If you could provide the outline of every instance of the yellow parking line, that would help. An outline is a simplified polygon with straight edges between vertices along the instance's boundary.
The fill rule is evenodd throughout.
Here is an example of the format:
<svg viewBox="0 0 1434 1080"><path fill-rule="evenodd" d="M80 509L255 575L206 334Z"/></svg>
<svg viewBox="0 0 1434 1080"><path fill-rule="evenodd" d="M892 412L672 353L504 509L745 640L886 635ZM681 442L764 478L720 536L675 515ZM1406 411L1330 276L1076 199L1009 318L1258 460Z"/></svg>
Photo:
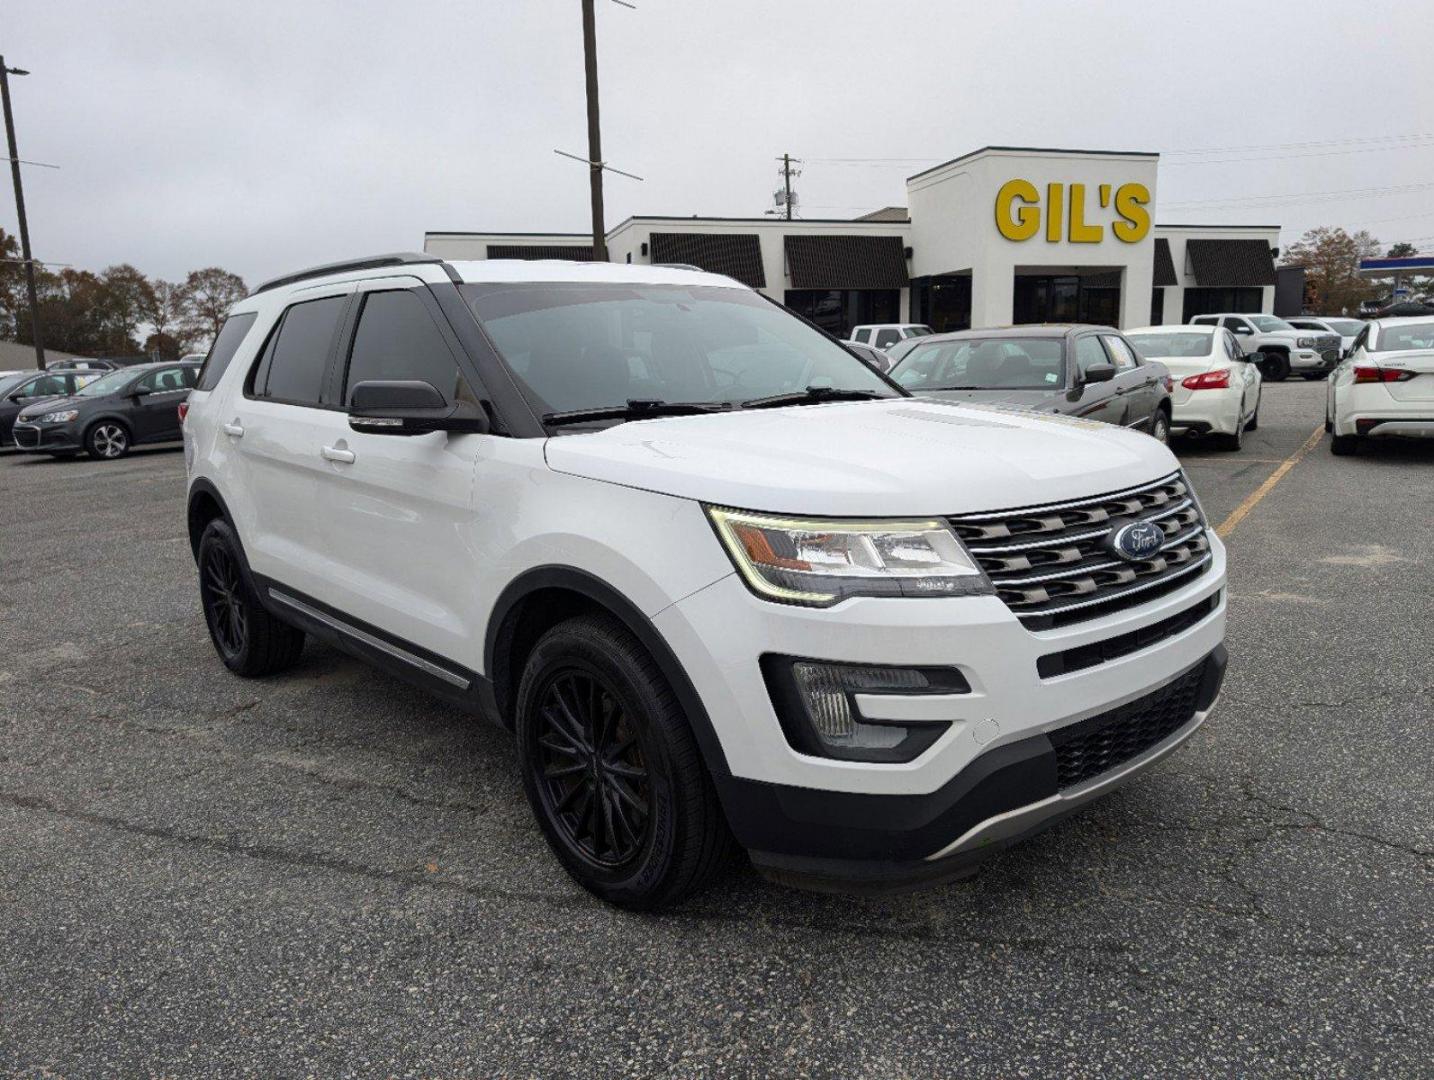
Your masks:
<svg viewBox="0 0 1434 1080"><path fill-rule="evenodd" d="M1278 468L1225 519L1217 528L1217 535L1222 539L1226 538L1249 513L1308 452L1319 443L1325 432L1322 423L1295 453L1281 463Z"/></svg>

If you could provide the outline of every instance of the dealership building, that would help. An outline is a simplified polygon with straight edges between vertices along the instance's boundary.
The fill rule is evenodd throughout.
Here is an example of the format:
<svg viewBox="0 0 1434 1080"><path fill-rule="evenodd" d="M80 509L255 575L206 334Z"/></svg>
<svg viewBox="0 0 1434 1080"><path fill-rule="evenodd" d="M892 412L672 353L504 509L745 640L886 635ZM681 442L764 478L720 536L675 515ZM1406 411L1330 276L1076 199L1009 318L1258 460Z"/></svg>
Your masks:
<svg viewBox="0 0 1434 1080"><path fill-rule="evenodd" d="M623 262L688 264L732 277L785 304L841 337L856 323L909 321L929 324L939 331L1034 322L1095 322L1127 326L1188 321L1194 315L1219 311L1272 312L1275 306L1279 226L1224 226L1156 223L1158 153L986 147L917 174L906 180L906 206L887 207L853 219L811 219L633 216L607 234L609 259ZM453 259L592 259L591 237L582 234L433 231L425 234L425 251Z"/></svg>

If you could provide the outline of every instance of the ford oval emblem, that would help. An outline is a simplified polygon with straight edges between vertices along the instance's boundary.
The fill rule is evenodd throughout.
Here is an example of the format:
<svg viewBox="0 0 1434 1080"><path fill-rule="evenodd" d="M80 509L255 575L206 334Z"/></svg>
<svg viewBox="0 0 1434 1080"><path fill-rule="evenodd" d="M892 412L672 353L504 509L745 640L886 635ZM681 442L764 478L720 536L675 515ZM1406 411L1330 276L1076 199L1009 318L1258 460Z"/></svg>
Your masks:
<svg viewBox="0 0 1434 1080"><path fill-rule="evenodd" d="M1165 532L1157 525L1148 521L1137 521L1126 524L1115 531L1111 539L1111 547L1115 554L1128 561L1138 561L1152 557L1161 547L1165 539Z"/></svg>

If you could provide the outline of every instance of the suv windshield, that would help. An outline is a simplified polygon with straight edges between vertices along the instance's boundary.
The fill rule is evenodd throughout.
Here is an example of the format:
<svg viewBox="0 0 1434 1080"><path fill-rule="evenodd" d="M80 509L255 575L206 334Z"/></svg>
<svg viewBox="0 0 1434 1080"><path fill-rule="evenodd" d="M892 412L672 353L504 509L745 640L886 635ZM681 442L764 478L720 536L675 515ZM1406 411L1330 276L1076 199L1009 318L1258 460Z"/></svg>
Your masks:
<svg viewBox="0 0 1434 1080"><path fill-rule="evenodd" d="M1063 341L1055 337L1025 338L1003 337L984 339L965 339L922 344L906 355L891 373L897 384L913 392L954 389L1053 389L1064 385Z"/></svg>
<svg viewBox="0 0 1434 1080"><path fill-rule="evenodd" d="M1364 327L1365 323L1359 320L1351 319L1325 319L1324 323L1341 336L1355 336Z"/></svg>
<svg viewBox="0 0 1434 1080"><path fill-rule="evenodd" d="M1127 334L1127 338L1143 357L1153 358L1205 357L1211 352L1214 335L1206 333L1180 332L1162 332L1158 333L1139 333Z"/></svg>
<svg viewBox="0 0 1434 1080"><path fill-rule="evenodd" d="M1249 315L1244 317L1262 332L1292 331L1296 328L1282 319L1263 315Z"/></svg>
<svg viewBox="0 0 1434 1080"><path fill-rule="evenodd" d="M849 351L781 308L745 289L699 286L525 282L464 285L464 295L539 415L642 403L696 403L738 406L753 400L814 389L826 392L864 392L884 398L900 393Z"/></svg>
<svg viewBox="0 0 1434 1080"><path fill-rule="evenodd" d="M135 376L135 371L117 370L106 374L80 388L75 393L79 396L102 396L113 393L121 389Z"/></svg>

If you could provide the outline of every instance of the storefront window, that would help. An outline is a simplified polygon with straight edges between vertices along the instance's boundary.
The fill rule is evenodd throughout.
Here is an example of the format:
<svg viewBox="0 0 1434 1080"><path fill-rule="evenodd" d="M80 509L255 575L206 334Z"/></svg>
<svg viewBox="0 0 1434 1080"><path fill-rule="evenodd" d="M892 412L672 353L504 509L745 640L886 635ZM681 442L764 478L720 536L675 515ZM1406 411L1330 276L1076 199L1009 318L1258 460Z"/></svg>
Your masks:
<svg viewBox="0 0 1434 1080"><path fill-rule="evenodd" d="M900 291L894 290L786 290L783 302L787 307L838 338L846 338L854 326L875 323L895 323L900 321Z"/></svg>
<svg viewBox="0 0 1434 1080"><path fill-rule="evenodd" d="M1039 275L1017 275L1014 280L1013 305L1013 323L1018 324L1057 323L1082 323L1116 325L1119 317L1120 288L1115 286L1083 284L1081 277L1074 275L1051 276Z"/></svg>
<svg viewBox="0 0 1434 1080"><path fill-rule="evenodd" d="M1192 317L1205 314L1231 312L1260 312L1263 306L1263 293L1260 287L1230 288L1208 287L1193 287L1184 289L1182 322L1188 323Z"/></svg>

